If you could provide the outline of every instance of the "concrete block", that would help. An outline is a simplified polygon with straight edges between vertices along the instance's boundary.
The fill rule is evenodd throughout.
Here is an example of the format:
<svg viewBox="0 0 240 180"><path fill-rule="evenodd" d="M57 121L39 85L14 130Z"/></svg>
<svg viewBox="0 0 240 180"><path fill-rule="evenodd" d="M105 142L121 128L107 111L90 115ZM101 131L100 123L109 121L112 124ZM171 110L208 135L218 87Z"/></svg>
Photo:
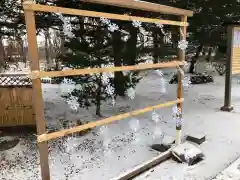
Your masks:
<svg viewBox="0 0 240 180"><path fill-rule="evenodd" d="M173 148L171 151L173 155L177 160L181 162L186 163L189 165L193 165L201 161L204 157L204 155L202 151L195 145L188 142L185 142Z"/></svg>
<svg viewBox="0 0 240 180"><path fill-rule="evenodd" d="M200 145L201 144L204 142L205 142L206 138L206 135L203 133L189 133L186 138L186 140Z"/></svg>

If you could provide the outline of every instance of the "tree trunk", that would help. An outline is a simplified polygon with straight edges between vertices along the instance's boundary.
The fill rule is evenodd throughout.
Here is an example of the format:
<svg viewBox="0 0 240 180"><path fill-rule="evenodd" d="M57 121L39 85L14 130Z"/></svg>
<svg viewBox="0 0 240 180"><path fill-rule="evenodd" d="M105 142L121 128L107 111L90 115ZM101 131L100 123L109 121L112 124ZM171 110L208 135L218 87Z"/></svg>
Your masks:
<svg viewBox="0 0 240 180"><path fill-rule="evenodd" d="M122 57L123 43L121 39L121 33L118 31L116 31L112 33L112 42L113 50L114 62L114 66L122 66ZM114 72L114 80L115 94L121 96L125 96L125 78L122 72L123 71L118 71L120 72Z"/></svg>
<svg viewBox="0 0 240 180"><path fill-rule="evenodd" d="M158 35L156 32L153 32L153 47L154 45L153 52L153 60L154 64L157 64L158 62L158 50L159 46Z"/></svg>
<svg viewBox="0 0 240 180"><path fill-rule="evenodd" d="M137 37L138 31L137 33L137 28L135 28L135 27L131 25L131 27L129 29L130 37L127 42L126 47L126 54L124 58L124 62L128 65L134 65L136 64L137 52Z"/></svg>
<svg viewBox="0 0 240 180"><path fill-rule="evenodd" d="M5 52L3 42L1 36L0 38L0 72L2 72L4 70L5 66Z"/></svg>
<svg viewBox="0 0 240 180"><path fill-rule="evenodd" d="M49 37L49 33L48 30L45 30L44 34L45 42L45 47L44 45L45 51L45 56L47 64L47 69L49 69L50 61L49 45L48 42Z"/></svg>
<svg viewBox="0 0 240 180"><path fill-rule="evenodd" d="M193 58L190 65L189 73L194 73L194 66L196 63L199 57L201 52L202 52L203 47L202 43L198 48L196 54Z"/></svg>
<svg viewBox="0 0 240 180"><path fill-rule="evenodd" d="M53 56L54 58L53 50L53 44L52 44L50 35L48 32L49 37L48 38L49 52L49 59L50 57L49 62L49 68L52 68L53 66Z"/></svg>
<svg viewBox="0 0 240 180"><path fill-rule="evenodd" d="M24 48L23 40L20 38L18 38L18 40L20 48L20 53L22 57L22 61L23 61L25 65L25 69L27 65L27 59L26 54Z"/></svg>
<svg viewBox="0 0 240 180"><path fill-rule="evenodd" d="M208 54L206 59L208 63L209 62L211 61L211 55L213 52L213 47L210 47L208 50Z"/></svg>
<svg viewBox="0 0 240 180"><path fill-rule="evenodd" d="M99 77L97 84L98 84L98 87L96 93L96 115L102 117L101 112L101 87L102 89L101 76L103 75L100 75L100 79Z"/></svg>

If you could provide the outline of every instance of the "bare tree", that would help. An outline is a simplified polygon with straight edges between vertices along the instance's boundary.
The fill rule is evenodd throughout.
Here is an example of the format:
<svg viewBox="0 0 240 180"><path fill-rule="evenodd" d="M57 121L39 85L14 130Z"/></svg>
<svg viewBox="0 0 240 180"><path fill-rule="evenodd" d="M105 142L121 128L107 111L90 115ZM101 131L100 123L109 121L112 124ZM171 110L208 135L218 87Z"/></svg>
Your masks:
<svg viewBox="0 0 240 180"><path fill-rule="evenodd" d="M63 36L62 32L58 31L54 31L53 34L52 43L53 41L52 46L52 48L53 56L55 60L55 68L58 69L60 68L60 60L59 55L63 53L64 51L64 34Z"/></svg>
<svg viewBox="0 0 240 180"><path fill-rule="evenodd" d="M5 68L5 51L2 38L0 36L0 72L2 72Z"/></svg>
<svg viewBox="0 0 240 180"><path fill-rule="evenodd" d="M45 52L45 56L47 64L47 68L50 69L51 69L53 65L53 61L52 48L52 44L50 34L49 29L45 29L44 32L45 47L44 45Z"/></svg>

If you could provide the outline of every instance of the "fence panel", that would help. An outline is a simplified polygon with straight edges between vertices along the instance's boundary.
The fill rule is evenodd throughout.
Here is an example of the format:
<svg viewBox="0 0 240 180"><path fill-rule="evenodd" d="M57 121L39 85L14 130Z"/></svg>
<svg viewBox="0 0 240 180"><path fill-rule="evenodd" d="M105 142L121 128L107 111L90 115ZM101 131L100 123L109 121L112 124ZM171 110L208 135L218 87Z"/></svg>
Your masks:
<svg viewBox="0 0 240 180"><path fill-rule="evenodd" d="M26 126L35 126L35 121L34 112L32 106L32 89L31 80L27 78L22 75L0 75L0 102L1 100L0 107L0 127L5 127Z"/></svg>

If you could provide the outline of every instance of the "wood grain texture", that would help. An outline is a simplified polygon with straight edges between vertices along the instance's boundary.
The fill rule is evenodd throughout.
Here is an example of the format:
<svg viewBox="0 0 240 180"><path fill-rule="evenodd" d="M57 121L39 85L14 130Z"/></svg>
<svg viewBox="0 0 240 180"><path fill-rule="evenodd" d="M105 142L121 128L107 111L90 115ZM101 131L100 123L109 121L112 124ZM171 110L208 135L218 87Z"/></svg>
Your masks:
<svg viewBox="0 0 240 180"><path fill-rule="evenodd" d="M31 61L30 62L30 66L32 71L39 71L40 69L38 53L37 42L36 30L35 15L33 11L29 11L28 10L24 11L26 26L27 31L28 47L28 56ZM46 132L46 123L44 120L44 107L42 93L41 81L38 77L38 79L34 79L32 80L32 84L33 104L36 120L37 128L37 132L38 134L42 134ZM38 143L38 147L40 156L40 163L42 180L50 180L50 172L48 158L48 144L45 142L41 143Z"/></svg>
<svg viewBox="0 0 240 180"><path fill-rule="evenodd" d="M90 123L78 126L68 129L62 130L60 131L47 134L44 134L38 135L38 139L37 137L38 142L42 142L47 141L61 137L66 136L70 134L93 128L99 126L100 126L111 123L115 121L118 121L123 119L126 118L142 114L148 112L149 112L155 109L162 108L174 105L175 104L183 102L184 99L182 98L174 101L170 101L162 104L160 104L153 106L147 107L143 109L141 109L126 113L115 116L112 116L104 119L98 120L94 122L90 122Z"/></svg>
<svg viewBox="0 0 240 180"><path fill-rule="evenodd" d="M37 78L48 77L57 77L72 76L89 74L96 73L110 72L125 71L129 71L136 70L136 71L149 69L162 68L175 68L179 66L184 64L184 62L177 61L174 61L170 62L161 63L153 64L145 64L129 66L112 67L106 68L90 68L78 69L59 71L38 71L29 73L29 77L33 79Z"/></svg>
<svg viewBox="0 0 240 180"><path fill-rule="evenodd" d="M94 3L106 5L121 7L125 8L141 10L145 11L156 12L166 14L190 16L190 17L193 16L193 11L177 8L159 4L146 2L142 1L126 0L81 0L79 1L90 3Z"/></svg>
<svg viewBox="0 0 240 180"><path fill-rule="evenodd" d="M239 74L240 72L240 47L233 47L232 50L232 74Z"/></svg>
<svg viewBox="0 0 240 180"><path fill-rule="evenodd" d="M183 76L180 71L179 73L178 71L178 79L177 94L177 98L179 99L183 97L183 83L182 85ZM178 146L181 142L181 136L182 126L176 126L176 138L175 142ZM186 40L187 32L187 28L185 27L179 27L180 40ZM185 61L185 51L178 49L178 57L181 63ZM178 111L182 113L183 103L181 102L177 104ZM187 16L181 16L180 20L184 22L187 22Z"/></svg>
<svg viewBox="0 0 240 180"><path fill-rule="evenodd" d="M5 86L7 87L0 87L0 127L8 127L21 126L25 126L36 125L36 123L33 109L32 104L32 88L30 87L11 87Z"/></svg>
<svg viewBox="0 0 240 180"><path fill-rule="evenodd" d="M25 10L38 11L43 12L58 13L62 13L72 15L84 16L89 17L102 17L110 19L118 20L131 21L139 21L149 23L154 23L170 25L181 26L188 26L188 23L186 22L175 21L158 19L148 18L140 17L125 15L115 14L99 12L84 10L75 9L65 8L53 6L44 5L36 4L23 4L24 11Z"/></svg>

